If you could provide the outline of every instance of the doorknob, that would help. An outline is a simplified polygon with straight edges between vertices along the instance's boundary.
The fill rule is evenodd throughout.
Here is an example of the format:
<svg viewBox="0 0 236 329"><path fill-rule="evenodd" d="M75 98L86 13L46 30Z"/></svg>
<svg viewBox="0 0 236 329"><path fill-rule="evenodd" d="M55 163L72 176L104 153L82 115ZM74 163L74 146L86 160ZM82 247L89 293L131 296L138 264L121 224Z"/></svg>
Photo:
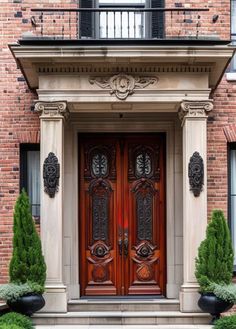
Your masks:
<svg viewBox="0 0 236 329"><path fill-rule="evenodd" d="M123 237L119 236L118 241L119 255L122 256L122 243L123 245L122 241L122 238Z"/></svg>
<svg viewBox="0 0 236 329"><path fill-rule="evenodd" d="M123 241L124 247L124 255L127 256L128 256L129 250L129 243L128 236L128 232L129 231L125 230L124 235L124 243Z"/></svg>

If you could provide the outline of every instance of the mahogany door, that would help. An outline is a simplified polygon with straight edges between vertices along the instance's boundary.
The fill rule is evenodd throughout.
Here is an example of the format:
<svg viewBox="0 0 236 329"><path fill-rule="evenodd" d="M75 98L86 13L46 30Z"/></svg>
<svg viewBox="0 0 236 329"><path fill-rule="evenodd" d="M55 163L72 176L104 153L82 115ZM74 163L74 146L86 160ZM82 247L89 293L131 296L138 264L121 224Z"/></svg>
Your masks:
<svg viewBox="0 0 236 329"><path fill-rule="evenodd" d="M165 295L165 179L164 164L165 138L164 134L116 135L112 134L94 135L79 135L80 172L79 176L80 192L79 204L80 240L80 270L81 296Z"/></svg>

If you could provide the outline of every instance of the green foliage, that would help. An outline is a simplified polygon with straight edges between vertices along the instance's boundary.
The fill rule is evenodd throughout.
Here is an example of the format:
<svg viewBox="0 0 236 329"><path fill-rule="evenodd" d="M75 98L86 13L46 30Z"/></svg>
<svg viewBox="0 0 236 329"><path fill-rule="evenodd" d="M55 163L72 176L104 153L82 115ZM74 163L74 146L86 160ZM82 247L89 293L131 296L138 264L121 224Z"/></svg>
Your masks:
<svg viewBox="0 0 236 329"><path fill-rule="evenodd" d="M41 286L36 283L27 282L23 284L16 284L12 283L3 285L0 286L0 299L2 299L8 302L13 302L17 300L20 297L27 294L31 293L35 293L42 294L44 291L44 287Z"/></svg>
<svg viewBox="0 0 236 329"><path fill-rule="evenodd" d="M0 328L2 329L1 326L4 325L8 325L8 327L6 328L13 329L10 325L15 325L21 328L28 329L33 329L34 327L32 323L31 319L26 316L14 312L10 312L10 313L5 314L0 317Z"/></svg>
<svg viewBox="0 0 236 329"><path fill-rule="evenodd" d="M231 283L233 270L233 258L234 258L232 245L230 233L227 223L221 210L213 210L211 221L208 225L206 233L206 238L202 242L198 250L198 256L196 259L196 269L195 274L197 279L200 286L200 292L213 292L212 283L216 283L222 285L228 285Z"/></svg>
<svg viewBox="0 0 236 329"><path fill-rule="evenodd" d="M14 211L14 227L13 250L13 255L10 264L9 273L10 277L10 281L14 283L25 283L28 281L37 283L43 287L45 282L46 276L46 267L42 253L41 242L39 237L36 231L33 219L31 214L30 207L29 199L24 189L19 196L16 203Z"/></svg>
<svg viewBox="0 0 236 329"><path fill-rule="evenodd" d="M233 303L236 304L236 285L232 284L228 285L222 285L213 283L211 286L213 293L219 298L227 302Z"/></svg>
<svg viewBox="0 0 236 329"><path fill-rule="evenodd" d="M0 323L0 329L23 329L23 327L17 326L19 325L11 324L3 324L1 325Z"/></svg>
<svg viewBox="0 0 236 329"><path fill-rule="evenodd" d="M215 322L214 327L214 329L236 329L236 315L230 315L232 316L223 317Z"/></svg>

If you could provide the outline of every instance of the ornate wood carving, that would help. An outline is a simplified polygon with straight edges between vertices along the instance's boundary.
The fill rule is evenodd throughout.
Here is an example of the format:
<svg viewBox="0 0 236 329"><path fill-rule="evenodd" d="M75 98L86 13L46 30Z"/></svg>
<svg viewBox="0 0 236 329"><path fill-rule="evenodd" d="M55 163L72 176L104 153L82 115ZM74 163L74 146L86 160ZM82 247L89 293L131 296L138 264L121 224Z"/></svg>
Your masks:
<svg viewBox="0 0 236 329"><path fill-rule="evenodd" d="M116 168L115 164L116 158L116 154L115 145L111 144L105 145L97 145L87 144L85 147L85 156L84 177L89 180L96 178L105 178L109 177L109 179L114 180L116 177Z"/></svg>
<svg viewBox="0 0 236 329"><path fill-rule="evenodd" d="M190 159L188 169L188 173L189 179L190 189L193 193L195 197L198 197L199 196L203 186L204 182L204 165L203 160L199 153L195 151Z"/></svg>
<svg viewBox="0 0 236 329"><path fill-rule="evenodd" d="M44 191L48 194L50 198L54 197L59 188L60 166L58 162L58 158L56 156L53 152L50 152L44 162L43 169L44 189Z"/></svg>
<svg viewBox="0 0 236 329"><path fill-rule="evenodd" d="M130 144L129 147L129 161L128 176L129 180L136 180L142 178L151 178L159 182L160 177L159 158L159 150L158 146L153 145L134 145Z"/></svg>
<svg viewBox="0 0 236 329"><path fill-rule="evenodd" d="M154 276L154 269L153 265L157 262L158 258L158 257L155 256L155 251L157 247L153 245L148 241L144 241L142 242L136 246L134 246L134 248L136 252L133 258L132 258L135 263L137 264L136 271L137 278L142 282L146 281L150 281L153 280Z"/></svg>
<svg viewBox="0 0 236 329"><path fill-rule="evenodd" d="M110 216L109 211L110 199L110 195L112 190L110 184L106 181L101 178L100 179L92 181L89 187L89 193L92 199L92 233L93 241L97 241L100 240L104 241L108 241L109 222Z"/></svg>
<svg viewBox="0 0 236 329"><path fill-rule="evenodd" d="M92 278L94 282L101 283L107 281L109 276L109 272L108 265L113 259L111 255L110 250L111 248L106 245L103 241L99 241L94 243L90 248L89 246L90 252L90 256L86 259L91 263L92 267Z"/></svg>
<svg viewBox="0 0 236 329"><path fill-rule="evenodd" d="M122 73L118 74L111 77L101 77L103 76L96 77L92 77L88 80L91 84L95 84L104 89L110 89L110 94L114 93L117 98L121 100L125 100L128 96L133 94L135 89L142 89L147 87L148 85L157 83L158 79L157 77L151 76L142 77L140 76L133 77L133 76Z"/></svg>

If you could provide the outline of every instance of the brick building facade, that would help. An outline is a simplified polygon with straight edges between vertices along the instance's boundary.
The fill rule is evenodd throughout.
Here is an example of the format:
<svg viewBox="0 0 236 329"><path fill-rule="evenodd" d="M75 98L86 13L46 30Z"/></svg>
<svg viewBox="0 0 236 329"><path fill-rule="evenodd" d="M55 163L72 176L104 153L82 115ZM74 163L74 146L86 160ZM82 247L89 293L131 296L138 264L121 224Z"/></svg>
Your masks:
<svg viewBox="0 0 236 329"><path fill-rule="evenodd" d="M22 43L19 48L23 48L23 53L17 53L18 49L15 45L22 36L34 36L42 37L42 21L44 24L43 35L49 35L51 24L55 23L54 33L58 34L59 18L65 21L65 27L64 32L68 39L69 33L72 39L77 33L77 20L73 15L69 18L64 16L52 18L44 13L44 21L40 20L39 12L31 12L31 8L78 8L78 0L42 0L39 4L29 0L6 0L1 2L0 15L1 42L0 51L0 76L1 105L0 124L0 261L0 283L6 282L8 278L8 266L12 250L12 236L13 208L20 189L20 151L23 144L40 144L40 124L39 115L35 110L35 101L39 100L43 102L47 101L47 96L49 102L62 101L89 104L87 86L76 102L75 97L68 94L62 77L73 73L66 70L75 64L75 70L83 65L95 75L105 71L104 67L112 65L110 72L119 73L115 67L119 66L121 73L130 74L127 61L122 59L122 54L111 55L110 61L103 60L110 54L93 61L92 56L100 56L91 54L88 49L92 47L96 48L96 44L89 45L85 43L81 45L86 60L81 60L80 48L71 55L71 63L67 52L65 63L58 52L56 56L54 51L70 51L61 44L34 44L30 53L30 40L27 44ZM236 1L221 0L202 2L190 0L178 3L170 0L165 0L165 8L199 8L210 9L206 12L198 13L199 17L190 12L186 12L179 14L167 12L165 19L166 24L164 28L167 39L180 34L185 43L173 45L175 49L180 49L178 55L181 60L175 63L173 57L163 66L173 65L181 67L180 72L189 72L203 80L201 85L190 86L187 96L183 101L193 100L201 102L204 97L200 95L199 89L203 89L207 99L207 89L209 92L209 99L213 99L213 110L209 112L207 120L207 170L207 213L208 218L212 210L216 208L223 209L226 216L229 212L232 218L232 209L230 212L229 183L229 166L230 146L233 150L236 139L236 85L234 81L234 73L229 76L230 70L228 64L233 53L226 43L216 44L220 40L226 41L231 39L231 17L230 12ZM182 185L182 178L178 176L184 166L181 162L182 154L182 146L181 127L176 110L171 118L171 123L174 135L180 141L175 141L174 177L172 181L173 189L178 195L178 184ZM93 106L100 102L107 105L109 101L106 97L112 97L114 111L121 116L126 115L125 102L130 104L130 99L136 96L128 95L126 100L115 99L114 93L109 96L101 94L104 99L99 98L101 92L94 89L97 94ZM77 120L74 113L79 113L79 105L74 105L70 108L72 127L76 125L78 120L85 121L89 118L85 111L95 117L91 121L96 120L103 111L100 107L93 113L90 106L85 106ZM150 63L146 59L139 61L141 57L146 55L140 53L135 61L129 60L130 66L143 63L145 67L151 63L158 66L162 65L161 58L155 62L152 58ZM178 228L175 228L175 248L182 250L183 246L182 232L178 235ZM78 280L75 279L78 270L71 274L79 262L75 261L75 265L71 265L69 277L73 277L70 289L72 291ZM153 93L145 95L146 86L142 95L146 96L148 102L156 102L160 117L162 113L158 104L159 100L154 98ZM173 265L180 269L178 282L172 283L178 285L183 283L183 261ZM168 74L168 70L164 68L151 75L157 75L160 83L164 74ZM209 45L205 40L203 45L192 37L197 34L209 39ZM91 128L87 123L79 131L92 133L96 132L96 128ZM69 266L63 262L63 282L67 284L68 278L66 272ZM177 212L176 208L182 207L182 199L174 196L176 203L173 212ZM61 67L63 71L56 71L51 64L50 56L54 57L58 56L53 65ZM53 77L62 72L58 80L45 81L52 71ZM167 44L154 45L149 43L147 49L157 46L156 53ZM146 120L140 113L140 106L137 112L137 122ZM209 74L209 86L205 87L206 76L202 77L202 72ZM171 110L167 110L164 121L168 122ZM177 90L188 89L183 82L182 87L172 87ZM154 114L154 105L150 107L150 119ZM157 0L151 7L162 7ZM30 65L34 65L38 68L30 72ZM125 53L127 45L119 45ZM164 82L161 90L167 89L171 91L169 86L165 87ZM90 69L101 64L102 69ZM181 104L181 94L175 104ZM131 130L127 128L126 132L139 132L138 130ZM175 216L182 218L182 210ZM104 128L104 132L114 132L110 129ZM172 72L178 73L178 69L171 68ZM55 93L49 96L50 87ZM163 95L163 100L161 104L168 103ZM142 128L141 132L154 131ZM157 131L163 132L157 123ZM38 46L39 54L33 53ZM79 68L78 75L84 74ZM35 77L40 80L35 85ZM81 62L76 63L77 56ZM166 200L169 197L167 188ZM172 290L170 283L167 289ZM130 59L134 55L127 54ZM106 44L100 47L110 47ZM135 70L139 72L140 65ZM177 297L176 291L172 296ZM193 53L197 49L200 53ZM59 89L59 96L55 90ZM70 254L74 257L78 253ZM56 48L49 50L50 46ZM196 67L188 69L191 65ZM114 133L120 132L118 128ZM44 54L39 48L44 49ZM229 53L224 53L225 48ZM195 84L191 79L190 84ZM40 218L40 223L45 219ZM145 47L144 43L139 47ZM65 201L68 202L68 194ZM70 210L66 210L68 216ZM29 78L33 81L27 82ZM67 172L66 177L71 174ZM185 188L181 186L180 191ZM73 47L77 46L74 42Z"/></svg>

